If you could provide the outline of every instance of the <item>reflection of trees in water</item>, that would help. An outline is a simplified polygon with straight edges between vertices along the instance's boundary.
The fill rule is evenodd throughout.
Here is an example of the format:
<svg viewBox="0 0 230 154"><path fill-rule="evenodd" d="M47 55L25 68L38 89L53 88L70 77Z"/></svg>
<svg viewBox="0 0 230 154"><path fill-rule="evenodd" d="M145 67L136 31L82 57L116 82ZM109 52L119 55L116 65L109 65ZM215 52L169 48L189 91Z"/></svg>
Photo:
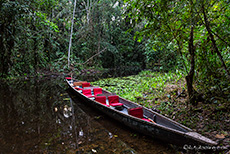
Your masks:
<svg viewBox="0 0 230 154"><path fill-rule="evenodd" d="M16 128L18 124L12 117L17 117L18 115L17 111L15 108L15 104L13 103L13 99L12 97L13 93L9 85L2 82L1 81L0 88L0 109L0 144L3 145L5 145L3 144L11 141L11 140L8 135L5 135L7 131L10 132L16 132L17 130ZM3 149L6 147L1 147L0 150L0 152L2 148ZM9 125L5 125L8 123L9 123Z"/></svg>
<svg viewBox="0 0 230 154"><path fill-rule="evenodd" d="M74 108L76 123L76 128L77 140L78 138L77 143L79 144L77 149L76 152L82 153L90 153L94 152L103 153L137 153L134 150L129 147L123 142L118 138L116 138L117 135L114 137L112 133L107 130L100 124L95 119L95 117L89 114L89 115L82 109L76 104L82 103L86 103L84 102L79 102L78 98L73 100L78 102L74 103L75 109ZM72 100L69 101L72 102Z"/></svg>
<svg viewBox="0 0 230 154"><path fill-rule="evenodd" d="M8 83L2 82L0 88L0 95L1 99L0 108L1 112L0 113L0 133L1 131L0 140L2 146L0 151L17 152L23 153L28 152L36 152L40 151L39 147L45 138L46 138L53 128L54 125L51 123L55 123L55 119L52 110L52 104L59 99L60 87L58 90L57 84L53 83L58 80L45 81L34 79L27 81L13 81Z"/></svg>
<svg viewBox="0 0 230 154"><path fill-rule="evenodd" d="M11 83L2 83L0 86L0 95L1 99L0 108L0 145L1 143L0 151L8 153L41 153L74 152L80 153L91 152L112 153L113 150L118 151L127 150L127 145L111 135L108 131L95 121L93 117L88 116L80 107L70 100L66 101L63 99L66 97L70 97L64 92L66 86L62 79L48 80L39 80L35 78L27 81L15 81Z"/></svg>

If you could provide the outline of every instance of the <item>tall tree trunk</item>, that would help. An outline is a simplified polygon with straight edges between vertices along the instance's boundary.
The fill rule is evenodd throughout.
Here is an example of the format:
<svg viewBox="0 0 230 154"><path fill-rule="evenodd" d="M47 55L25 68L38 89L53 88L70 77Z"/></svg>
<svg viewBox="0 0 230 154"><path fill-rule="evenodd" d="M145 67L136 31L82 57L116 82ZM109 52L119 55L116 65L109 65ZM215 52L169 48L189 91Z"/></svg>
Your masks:
<svg viewBox="0 0 230 154"><path fill-rule="evenodd" d="M34 49L33 47L34 55L34 72L36 77L37 73L37 67L38 62L37 58L38 60L37 55L37 40L38 39L34 38ZM36 37L36 36L35 35L35 37Z"/></svg>
<svg viewBox="0 0 230 154"><path fill-rule="evenodd" d="M195 50L193 42L193 25L191 25L190 37L189 41L189 45L190 61L190 70L188 74L185 78L186 78L187 88L188 93L189 97L189 100L192 105L196 105L195 92L194 88L193 87L193 81L195 66Z"/></svg>
<svg viewBox="0 0 230 154"><path fill-rule="evenodd" d="M68 68L70 68L70 54L72 42L72 35L73 33L74 19L76 7L76 0L74 2L74 4L73 15L71 29L70 37L69 42L68 55Z"/></svg>
<svg viewBox="0 0 230 154"><path fill-rule="evenodd" d="M2 37L0 38L1 56L1 60L2 68L0 69L1 71L1 76L6 78L9 73L9 69L11 60L10 59L14 45L15 26L13 17L9 17L6 23L2 24L0 27L0 33ZM5 41L4 39L5 37Z"/></svg>
<svg viewBox="0 0 230 154"><path fill-rule="evenodd" d="M46 55L48 57L48 61L49 63L51 59L50 58L51 46L49 40L49 39L47 36L44 40L44 51L43 51Z"/></svg>
<svg viewBox="0 0 230 154"><path fill-rule="evenodd" d="M35 34L33 39L34 43L33 41L34 45L33 45L34 59L34 71L36 77L37 75L37 69L38 61L37 46L37 36L38 38L37 34ZM33 27L34 32L36 32L36 28L34 24Z"/></svg>
<svg viewBox="0 0 230 154"><path fill-rule="evenodd" d="M209 22L207 18L204 6L204 2L202 5L202 10L204 18L205 26L208 32L209 36L211 40L214 51L215 52L216 52L218 56L221 61L222 65L224 68L229 78L230 78L230 73L224 61L220 51L219 50L216 44L216 42L212 33Z"/></svg>
<svg viewBox="0 0 230 154"><path fill-rule="evenodd" d="M5 49L6 49L3 42L4 36L4 29L5 31L4 26L5 28L4 24L4 23L0 25L0 37L1 35L0 40L0 45L1 49L0 47L1 59L0 58L1 62L0 60L1 64L1 68L0 69L1 77L4 77L7 72L8 68L6 68L5 63L5 58L4 57L5 53Z"/></svg>
<svg viewBox="0 0 230 154"><path fill-rule="evenodd" d="M194 36L194 24L195 26L194 21L193 2L194 1L190 0L191 8L191 26L189 42L188 41L189 45L190 62L190 70L188 74L185 78L186 78L187 88L188 93L189 97L189 100L192 105L197 105L196 99L195 96L196 91L194 90L193 85L193 81L195 66L195 48L193 42L194 44L193 34Z"/></svg>

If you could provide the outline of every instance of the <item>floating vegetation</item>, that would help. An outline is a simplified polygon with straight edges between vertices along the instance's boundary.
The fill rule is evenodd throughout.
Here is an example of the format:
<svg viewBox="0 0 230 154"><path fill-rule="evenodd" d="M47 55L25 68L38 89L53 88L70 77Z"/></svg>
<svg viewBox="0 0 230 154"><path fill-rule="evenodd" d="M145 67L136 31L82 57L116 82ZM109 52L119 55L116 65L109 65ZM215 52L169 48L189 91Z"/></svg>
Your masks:
<svg viewBox="0 0 230 154"><path fill-rule="evenodd" d="M107 90L117 94L122 97L140 104L150 108L150 107L162 104L159 100L171 99L170 98L167 89L172 89L172 88L176 89L176 95L178 91L182 92L184 85L185 84L180 84L180 86L176 85L172 86L174 83L182 80L182 73L178 70L177 73L171 73L173 72L164 73L147 71L143 71L136 75L125 77L111 78L103 79L96 81L91 84L98 86L99 86Z"/></svg>

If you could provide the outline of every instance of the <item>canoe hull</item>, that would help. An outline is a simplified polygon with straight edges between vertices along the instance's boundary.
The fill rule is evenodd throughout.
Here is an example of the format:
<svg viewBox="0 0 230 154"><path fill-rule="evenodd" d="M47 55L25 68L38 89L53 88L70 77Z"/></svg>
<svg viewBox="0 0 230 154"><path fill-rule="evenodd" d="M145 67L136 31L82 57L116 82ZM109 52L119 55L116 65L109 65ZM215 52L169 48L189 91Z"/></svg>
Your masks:
<svg viewBox="0 0 230 154"><path fill-rule="evenodd" d="M91 106L95 108L103 113L129 127L130 128L148 136L150 136L154 138L159 139L163 141L177 145L183 146L184 145L217 145L217 143L209 139L202 136L205 139L201 140L198 138L191 135L191 133L195 133L196 135L201 136L200 134L193 132L190 131L192 130L184 126L184 129L187 129L188 133L183 132L154 124L134 117L127 114L124 114L116 110L101 104L91 99L90 99L74 89L70 84L68 84L71 89L72 93L83 100L83 101L88 103ZM149 112L154 112L150 110L149 110Z"/></svg>

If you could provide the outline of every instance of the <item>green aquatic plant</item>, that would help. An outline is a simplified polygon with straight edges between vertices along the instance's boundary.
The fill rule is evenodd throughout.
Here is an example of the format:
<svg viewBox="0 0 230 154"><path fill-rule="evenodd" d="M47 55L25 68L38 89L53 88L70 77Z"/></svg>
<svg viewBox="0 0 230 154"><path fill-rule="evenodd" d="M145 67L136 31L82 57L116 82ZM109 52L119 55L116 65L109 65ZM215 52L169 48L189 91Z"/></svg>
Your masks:
<svg viewBox="0 0 230 154"><path fill-rule="evenodd" d="M163 73L157 72L145 71L141 71L138 75L134 75L126 77L111 78L103 79L96 81L92 83L93 85L102 87L102 88L118 95L124 98L135 102L143 105L149 108L156 105L157 103L158 105L160 101L155 101L160 98L162 99L166 98L170 99L166 96L169 95L166 90L167 86L179 80L177 79L182 77L182 72L178 71L174 73L174 72ZM161 105L161 109L163 110L167 108L168 110L168 104L167 106L163 105ZM180 87L183 88L185 87Z"/></svg>

